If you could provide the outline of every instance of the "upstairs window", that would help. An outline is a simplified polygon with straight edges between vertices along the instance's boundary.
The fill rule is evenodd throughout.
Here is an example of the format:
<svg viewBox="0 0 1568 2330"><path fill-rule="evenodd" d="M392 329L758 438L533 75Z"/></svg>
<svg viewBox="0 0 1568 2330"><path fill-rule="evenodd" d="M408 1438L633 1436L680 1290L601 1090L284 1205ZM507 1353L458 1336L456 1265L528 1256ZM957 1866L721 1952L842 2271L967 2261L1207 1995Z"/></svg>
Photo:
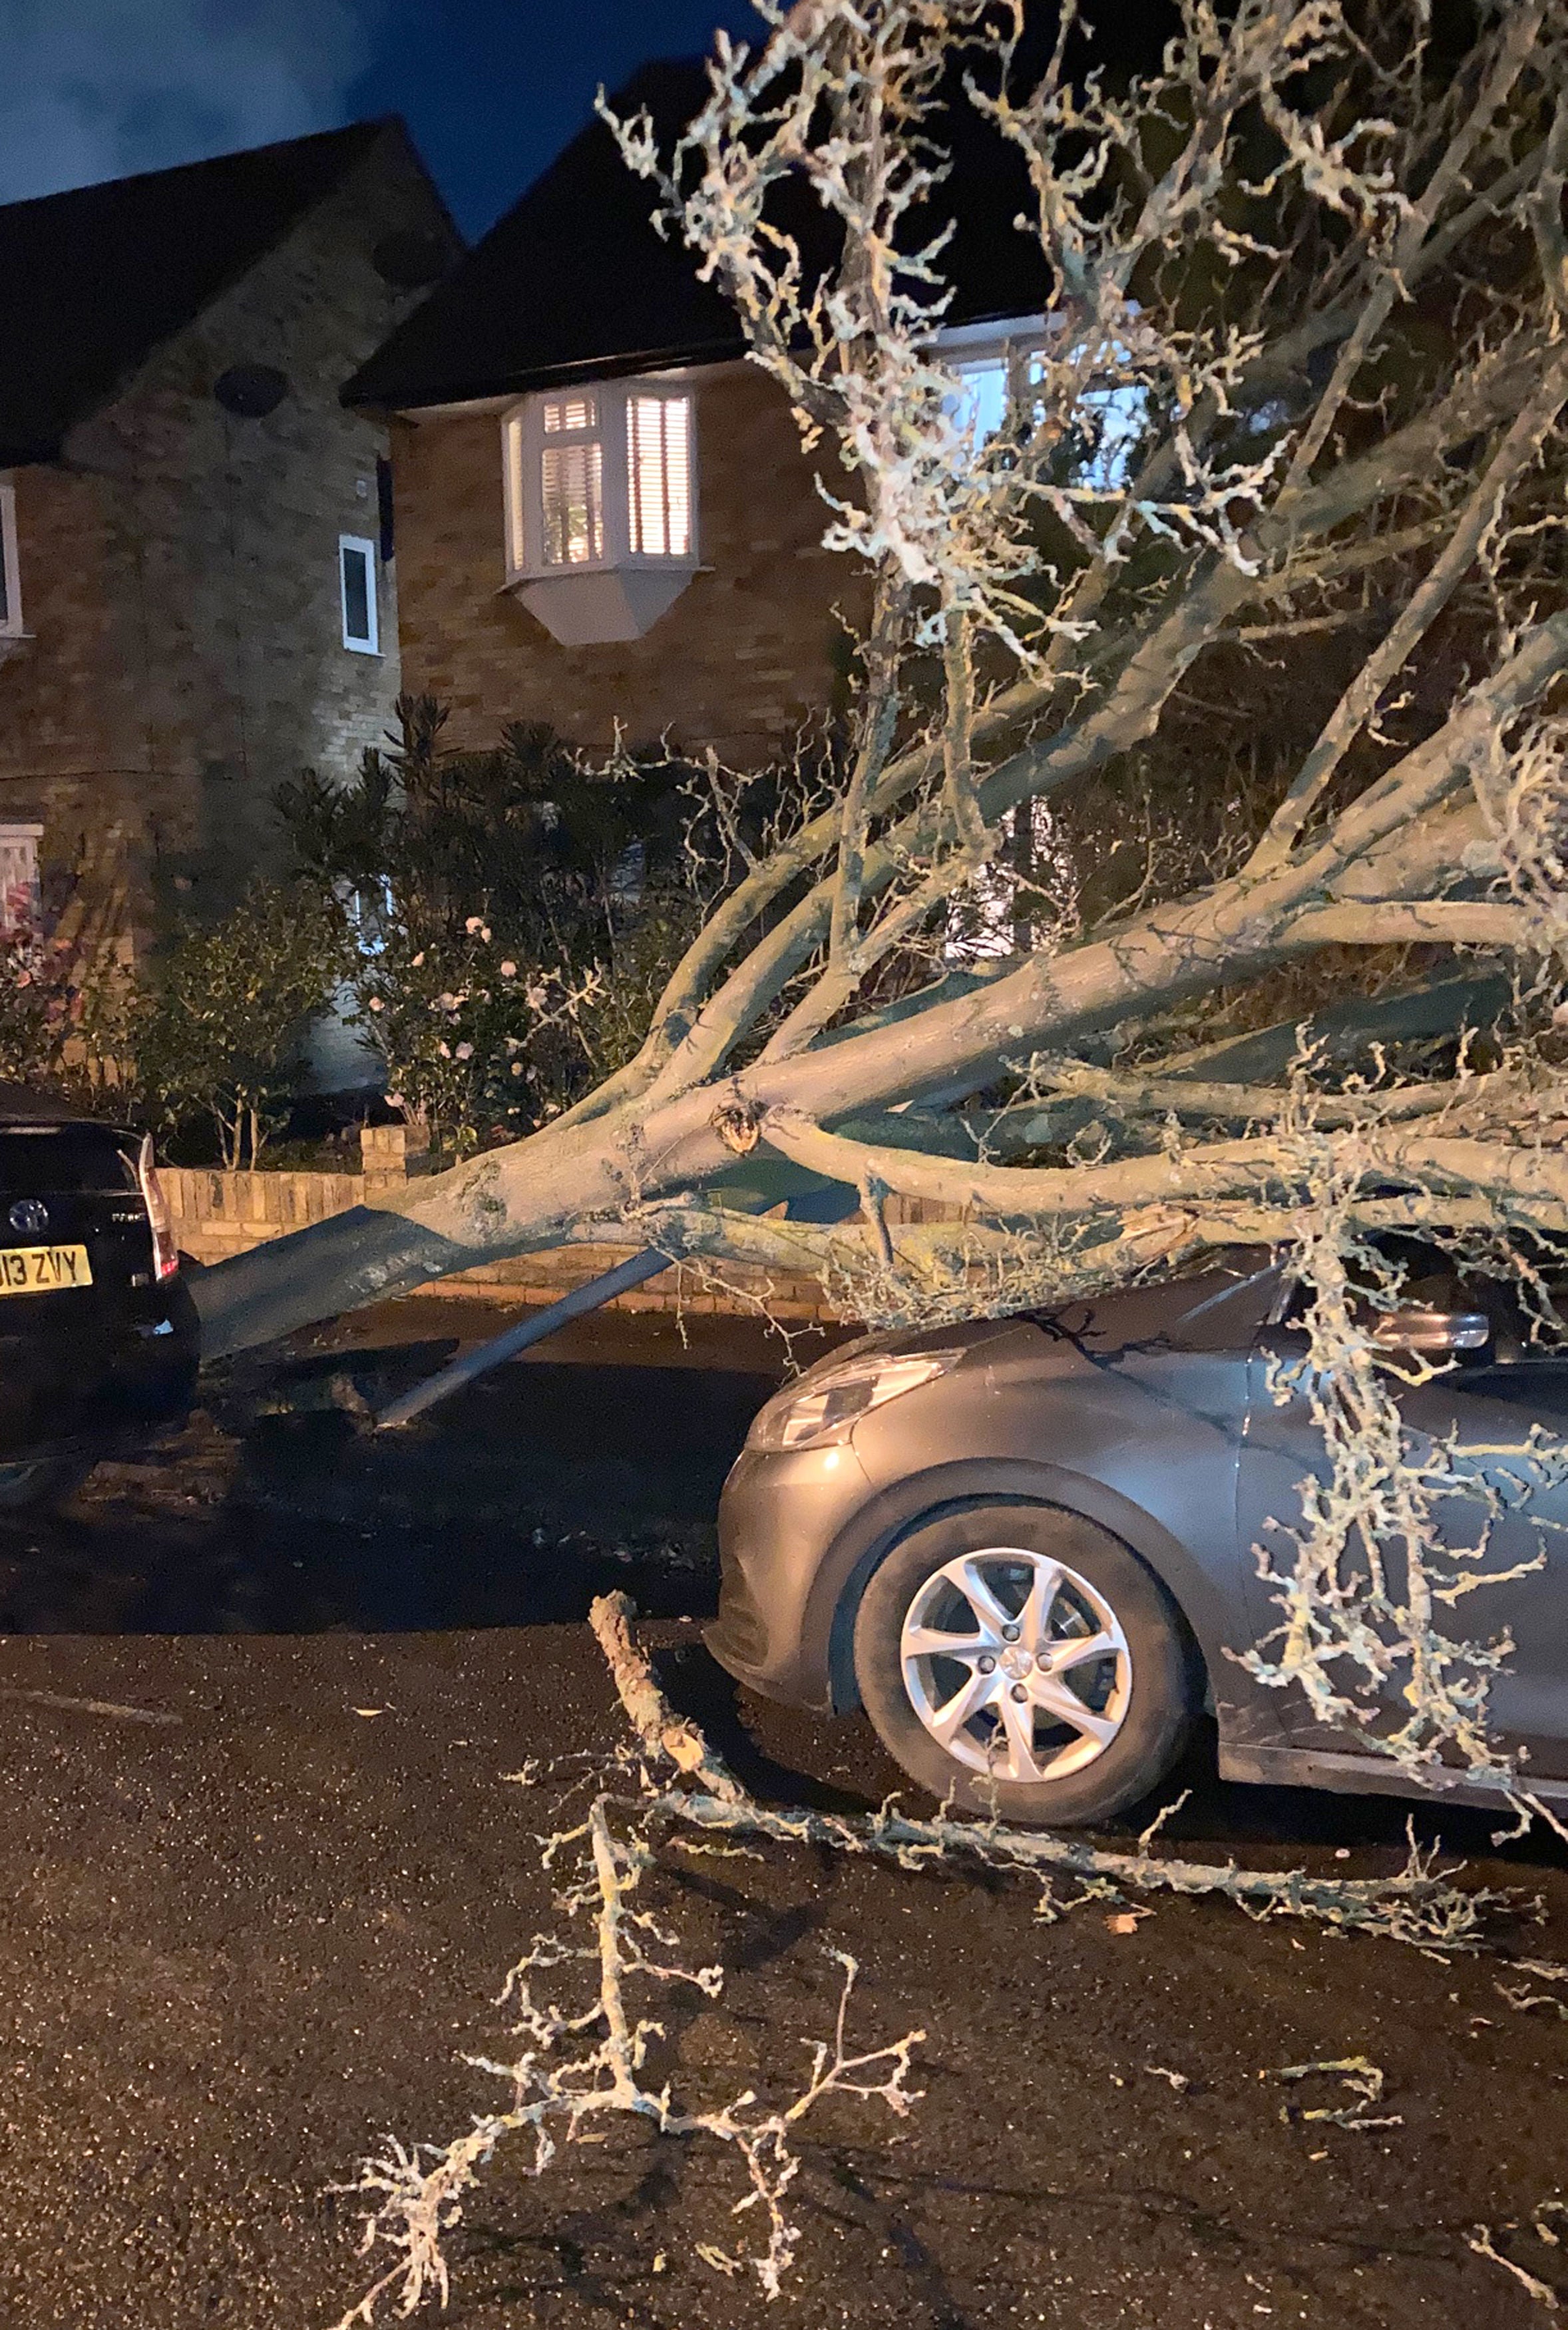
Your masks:
<svg viewBox="0 0 1568 2330"><path fill-rule="evenodd" d="M685 559L691 549L690 399L685 396L632 394L628 401L628 459L630 547L634 554Z"/></svg>
<svg viewBox="0 0 1568 2330"><path fill-rule="evenodd" d="M339 537L339 571L343 644L346 650L371 655L379 655L379 631L375 544L369 539L344 535Z"/></svg>
<svg viewBox="0 0 1568 2330"><path fill-rule="evenodd" d="M1033 394L1041 379L1044 348L1053 327L1051 318L1021 318L1015 326L960 327L940 335L934 347L955 378L945 406L976 456L1017 413L1040 412ZM1103 494L1115 494L1126 487L1148 421L1148 391L1134 381L1086 388L1078 397L1072 480L1077 486Z"/></svg>
<svg viewBox="0 0 1568 2330"><path fill-rule="evenodd" d="M15 490L13 482L0 479L0 641L24 638L16 535Z"/></svg>
<svg viewBox="0 0 1568 2330"><path fill-rule="evenodd" d="M958 391L946 403L959 428L977 451L1002 429L1008 418L1012 368L1006 355L998 354L953 365Z"/></svg>
<svg viewBox="0 0 1568 2330"><path fill-rule="evenodd" d="M548 568L599 564L604 558L603 448L599 433L599 401L593 394L544 400L541 415L543 445L540 459L540 562Z"/></svg>
<svg viewBox="0 0 1568 2330"><path fill-rule="evenodd" d="M507 585L558 639L573 646L641 636L685 589L696 569L694 403L690 390L675 383L641 379L546 392L524 399L503 419L505 568Z"/></svg>
<svg viewBox="0 0 1568 2330"><path fill-rule="evenodd" d="M639 384L610 384L531 397L507 415L504 423L507 574L510 579L543 577L564 570L694 561L693 400L687 392Z"/></svg>

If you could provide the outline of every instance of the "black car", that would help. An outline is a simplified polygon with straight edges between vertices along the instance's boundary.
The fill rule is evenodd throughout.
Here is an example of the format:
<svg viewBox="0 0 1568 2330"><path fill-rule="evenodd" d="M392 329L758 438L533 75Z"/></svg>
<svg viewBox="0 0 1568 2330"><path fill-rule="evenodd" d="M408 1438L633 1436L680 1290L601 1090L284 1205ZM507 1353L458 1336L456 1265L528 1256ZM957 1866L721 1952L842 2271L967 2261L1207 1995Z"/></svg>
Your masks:
<svg viewBox="0 0 1568 2330"><path fill-rule="evenodd" d="M726 1483L721 1510L722 1595L708 1645L732 1674L767 1696L833 1713L864 1708L890 1753L930 1795L1015 1821L1068 1824L1106 1818L1149 1792L1176 1762L1194 1719L1206 1705L1217 1719L1220 1773L1232 1779L1403 1793L1424 1790L1366 1737L1318 1725L1303 1692L1259 1681L1237 1660L1280 1623L1254 1550L1302 1515L1300 1483L1327 1461L1304 1396L1280 1397L1277 1361L1306 1350L1296 1288L1269 1255L1230 1255L1199 1275L1035 1315L866 1339L821 1361L764 1407ZM1568 1800L1568 1466L1551 1454L1568 1431L1568 1357L1537 1347L1507 1297L1432 1255L1376 1331L1393 1349L1435 1354L1440 1373L1399 1395L1411 1434L1456 1441L1462 1463L1495 1487L1495 1511L1466 1496L1443 1508L1455 1547L1486 1546L1491 1571L1544 1556L1529 1573L1467 1595L1450 1631L1483 1642L1510 1632L1516 1647L1492 1688L1492 1720L1544 1799ZM1397 1677L1371 1731L1398 1719ZM1453 1776L1460 1796L1484 1799L1488 1784ZM1535 1425L1547 1437L1535 1455L1515 1454Z"/></svg>
<svg viewBox="0 0 1568 2330"><path fill-rule="evenodd" d="M150 1138L86 1118L65 1103L17 1088L0 1088L0 1509L36 1505L66 1494L105 1454L183 1416L190 1405L199 1359L199 1331L157 1179Z"/></svg>

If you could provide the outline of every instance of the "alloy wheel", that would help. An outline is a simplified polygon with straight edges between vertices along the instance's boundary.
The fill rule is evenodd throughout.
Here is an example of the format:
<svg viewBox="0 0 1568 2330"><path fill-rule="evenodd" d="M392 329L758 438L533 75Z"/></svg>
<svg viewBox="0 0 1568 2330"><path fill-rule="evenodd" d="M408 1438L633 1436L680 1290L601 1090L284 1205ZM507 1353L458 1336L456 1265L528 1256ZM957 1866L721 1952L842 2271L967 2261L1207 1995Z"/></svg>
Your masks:
<svg viewBox="0 0 1568 2330"><path fill-rule="evenodd" d="M926 1731L953 1759L998 1782L1026 1784L1064 1778L1101 1757L1122 1728L1131 1692L1131 1655L1120 1624L1104 1596L1081 1574L1045 1553L999 1546L963 1553L926 1577L909 1605L900 1638L902 1680L911 1703Z"/></svg>

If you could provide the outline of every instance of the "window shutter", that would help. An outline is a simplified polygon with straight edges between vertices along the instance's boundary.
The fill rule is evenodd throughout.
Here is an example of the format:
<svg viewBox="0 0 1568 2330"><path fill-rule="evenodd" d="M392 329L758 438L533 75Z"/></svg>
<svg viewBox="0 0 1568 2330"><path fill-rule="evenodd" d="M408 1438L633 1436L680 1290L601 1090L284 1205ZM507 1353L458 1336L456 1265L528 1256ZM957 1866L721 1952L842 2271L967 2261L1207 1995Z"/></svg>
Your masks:
<svg viewBox="0 0 1568 2330"><path fill-rule="evenodd" d="M0 637L16 638L22 635L21 597L18 573L14 486L9 478L0 479Z"/></svg>
<svg viewBox="0 0 1568 2330"><path fill-rule="evenodd" d="M395 534L392 463L385 457L378 457L376 463L376 482L380 557L383 565L392 564L395 555Z"/></svg>
<svg viewBox="0 0 1568 2330"><path fill-rule="evenodd" d="M524 572L527 532L524 513L524 473L525 453L524 423L515 414L506 421L505 437L505 491L506 519L506 556L509 573Z"/></svg>
<svg viewBox="0 0 1568 2330"><path fill-rule="evenodd" d="M633 393L628 400L628 443L630 547L635 555L689 557L691 545L690 399Z"/></svg>

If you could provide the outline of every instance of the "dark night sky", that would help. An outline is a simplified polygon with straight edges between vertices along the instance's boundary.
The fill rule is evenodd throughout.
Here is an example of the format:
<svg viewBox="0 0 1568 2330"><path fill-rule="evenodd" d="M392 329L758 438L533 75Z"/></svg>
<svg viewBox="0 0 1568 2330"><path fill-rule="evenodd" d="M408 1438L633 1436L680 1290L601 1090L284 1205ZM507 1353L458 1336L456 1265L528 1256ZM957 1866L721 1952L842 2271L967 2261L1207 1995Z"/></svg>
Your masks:
<svg viewBox="0 0 1568 2330"><path fill-rule="evenodd" d="M744 0L0 0L0 203L339 125L372 113L401 110L465 232L479 234L587 119L599 82L613 87L647 57L701 52L720 22L746 35L760 24Z"/></svg>
<svg viewBox="0 0 1568 2330"><path fill-rule="evenodd" d="M588 118L598 85L613 88L649 56L691 54L705 50L718 24L744 37L759 21L744 0L573 0L564 7L542 0L394 0L394 11L378 44L377 61L350 88L353 112L401 111L465 232L477 235L505 208Z"/></svg>

